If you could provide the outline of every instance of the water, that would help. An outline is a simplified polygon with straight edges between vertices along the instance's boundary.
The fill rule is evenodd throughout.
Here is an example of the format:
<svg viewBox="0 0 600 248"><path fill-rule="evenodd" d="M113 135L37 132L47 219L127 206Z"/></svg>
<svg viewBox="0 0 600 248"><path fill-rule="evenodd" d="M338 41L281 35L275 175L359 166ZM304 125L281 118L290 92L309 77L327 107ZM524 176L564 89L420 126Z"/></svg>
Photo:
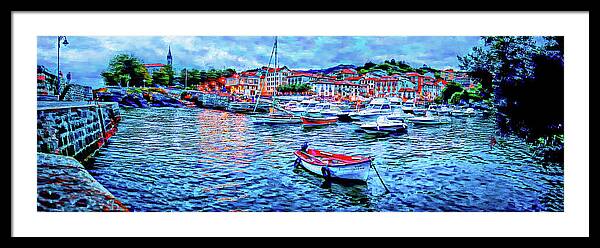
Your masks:
<svg viewBox="0 0 600 248"><path fill-rule="evenodd" d="M563 211L563 170L561 165L545 165L535 160L526 144L516 137L502 137L492 150L489 146L489 137L496 131L493 118L467 117L453 118L452 124L437 126L410 126L406 134L377 136L356 132L357 125L346 123L317 128L304 128L300 125L287 125L273 126L252 124L248 116L216 110L180 108L151 108L147 109L125 109L117 134L111 138L108 145L100 149L89 171L96 179L133 211L393 211ZM311 148L346 154L375 156L374 162L391 193L387 193L372 169L366 184L339 184L323 185L323 179L300 168L293 168L294 152L307 140Z"/></svg>

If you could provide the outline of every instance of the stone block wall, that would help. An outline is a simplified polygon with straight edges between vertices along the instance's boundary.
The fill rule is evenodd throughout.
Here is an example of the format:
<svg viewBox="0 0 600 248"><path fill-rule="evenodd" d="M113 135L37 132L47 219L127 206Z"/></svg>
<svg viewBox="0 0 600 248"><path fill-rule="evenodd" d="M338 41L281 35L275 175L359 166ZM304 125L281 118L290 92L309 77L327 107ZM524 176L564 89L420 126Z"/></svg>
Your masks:
<svg viewBox="0 0 600 248"><path fill-rule="evenodd" d="M93 99L93 97L92 88L89 86L85 86L71 83L67 88L67 91L64 96L64 100L67 101L89 101Z"/></svg>
<svg viewBox="0 0 600 248"><path fill-rule="evenodd" d="M120 114L118 110L118 104L105 104L98 105L85 105L53 108L38 110L37 137L37 152L65 155L73 157L81 161L85 159L103 145L105 140L112 136L116 130L117 123L120 119Z"/></svg>

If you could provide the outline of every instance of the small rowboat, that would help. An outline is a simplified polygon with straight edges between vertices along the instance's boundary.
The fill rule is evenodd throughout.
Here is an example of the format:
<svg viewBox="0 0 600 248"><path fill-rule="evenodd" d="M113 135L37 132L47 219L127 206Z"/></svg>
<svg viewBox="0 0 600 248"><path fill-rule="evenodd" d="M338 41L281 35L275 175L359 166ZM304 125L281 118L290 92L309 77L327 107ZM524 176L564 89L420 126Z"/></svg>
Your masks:
<svg viewBox="0 0 600 248"><path fill-rule="evenodd" d="M350 156L339 154L334 154L313 149L306 149L307 146L302 147L304 148L293 152L299 158L295 161L298 163L304 168L310 172L321 176L327 179L341 179L355 181L367 181L368 173L372 162L371 158L362 156Z"/></svg>
<svg viewBox="0 0 600 248"><path fill-rule="evenodd" d="M337 122L338 118L337 116L325 117L317 117L303 116L301 117L302 123L303 125L310 126L317 126L333 124Z"/></svg>

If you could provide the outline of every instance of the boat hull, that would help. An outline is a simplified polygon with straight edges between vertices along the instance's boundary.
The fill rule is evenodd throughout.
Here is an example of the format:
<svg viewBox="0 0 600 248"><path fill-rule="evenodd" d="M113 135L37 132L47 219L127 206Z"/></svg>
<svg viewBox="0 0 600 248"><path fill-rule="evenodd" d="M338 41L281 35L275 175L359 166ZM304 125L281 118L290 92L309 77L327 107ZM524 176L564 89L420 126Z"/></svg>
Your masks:
<svg viewBox="0 0 600 248"><path fill-rule="evenodd" d="M349 165L337 166L328 166L331 173L331 178L334 179L361 181L366 182L368 177L369 170L371 165L371 160L366 161ZM322 169L324 166L311 163L304 158L295 154L300 160L300 165L305 169L310 172L319 176L323 177Z"/></svg>
<svg viewBox="0 0 600 248"><path fill-rule="evenodd" d="M293 118L295 117L287 118L276 118L260 117L256 117L258 118L254 118L252 122L255 124L298 124L303 122L300 118Z"/></svg>
<svg viewBox="0 0 600 248"><path fill-rule="evenodd" d="M418 125L436 125L447 124L451 122L440 120L424 120L412 119L408 119L412 122L411 123Z"/></svg>
<svg viewBox="0 0 600 248"><path fill-rule="evenodd" d="M308 126L315 126L328 125L336 123L338 119L337 117L316 118L310 117L301 117L302 124Z"/></svg>
<svg viewBox="0 0 600 248"><path fill-rule="evenodd" d="M370 134L385 133L398 133L406 131L406 128L404 127L386 127L377 129L376 127L361 127L361 129L365 132Z"/></svg>

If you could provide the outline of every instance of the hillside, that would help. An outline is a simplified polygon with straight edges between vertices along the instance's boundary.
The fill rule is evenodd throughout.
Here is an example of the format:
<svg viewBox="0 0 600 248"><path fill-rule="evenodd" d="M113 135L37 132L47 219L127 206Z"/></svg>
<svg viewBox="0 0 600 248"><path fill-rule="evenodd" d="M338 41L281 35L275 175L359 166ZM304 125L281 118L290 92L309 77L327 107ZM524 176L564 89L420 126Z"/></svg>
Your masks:
<svg viewBox="0 0 600 248"><path fill-rule="evenodd" d="M345 65L341 64L336 66L324 69L315 69L303 70L299 70L300 72L313 73L321 73L328 74L334 71L344 69L355 69L358 67L354 65Z"/></svg>

